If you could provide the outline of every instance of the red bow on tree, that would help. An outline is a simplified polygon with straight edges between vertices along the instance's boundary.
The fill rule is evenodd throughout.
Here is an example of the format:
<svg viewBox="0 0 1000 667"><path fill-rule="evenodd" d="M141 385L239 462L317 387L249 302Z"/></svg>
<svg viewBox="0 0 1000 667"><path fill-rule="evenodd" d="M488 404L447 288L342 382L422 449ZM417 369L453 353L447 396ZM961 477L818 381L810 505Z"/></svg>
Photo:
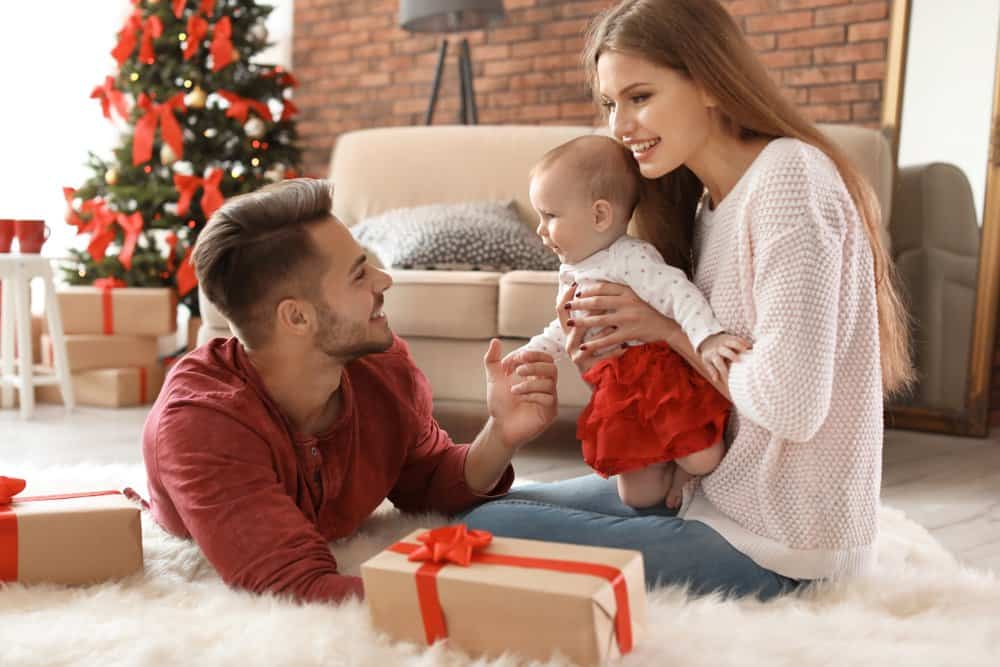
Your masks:
<svg viewBox="0 0 1000 667"><path fill-rule="evenodd" d="M89 220L84 220L72 207L72 201L75 196L75 190L71 188L64 188L64 196L70 208L67 218L68 223L78 228L77 234L91 234L92 238L88 246L87 250L94 260L99 262L104 259L108 245L114 240L115 234L111 226L115 219L115 215L102 200L87 200L82 203L80 212L89 216Z"/></svg>
<svg viewBox="0 0 1000 667"><path fill-rule="evenodd" d="M10 504L14 496L24 490L26 483L23 479L0 476L0 505Z"/></svg>
<svg viewBox="0 0 1000 667"><path fill-rule="evenodd" d="M210 50L213 60L212 72L216 72L224 68L234 60L233 47L231 39L232 35L232 28L230 18L224 15L215 25Z"/></svg>
<svg viewBox="0 0 1000 667"><path fill-rule="evenodd" d="M131 55L139 39L139 33L142 32L142 41L139 58L143 64L153 64L155 60L155 52L152 42L163 34L163 22L156 16L150 16L143 22L140 11L136 9L131 13L119 34L119 41L111 54L121 67Z"/></svg>
<svg viewBox="0 0 1000 667"><path fill-rule="evenodd" d="M183 54L184 60L189 60L196 55L201 44L208 32L209 25L206 19L197 14L193 14L188 18L187 29L187 37Z"/></svg>
<svg viewBox="0 0 1000 667"><path fill-rule="evenodd" d="M194 268L190 260L191 252L191 248L188 248L178 268L175 279L178 290L178 294L183 297L189 292L197 286L198 282Z"/></svg>
<svg viewBox="0 0 1000 667"><path fill-rule="evenodd" d="M482 550L489 545L492 539L491 533L479 530L469 530L465 524L458 524L439 528L420 534L416 539L424 544L407 557L412 561L431 561L437 563L444 563L449 562L464 566L469 566L474 551Z"/></svg>
<svg viewBox="0 0 1000 667"><path fill-rule="evenodd" d="M242 123L246 121L250 108L265 120L273 120L270 112L267 106L263 103L259 101L242 97L232 92L224 90L218 90L217 94L227 100L230 105L226 112L227 116L233 118Z"/></svg>
<svg viewBox="0 0 1000 667"><path fill-rule="evenodd" d="M177 205L177 214L184 217L190 209L190 203L199 186L203 188L203 194L200 202L204 214L207 219L225 202L220 189L221 180L224 174L224 170L212 168L208 171L208 175L204 178L179 174L174 174L174 184L180 195Z"/></svg>
<svg viewBox="0 0 1000 667"><path fill-rule="evenodd" d="M101 104L103 114L107 119L111 120L111 115L110 111L112 107L116 110L122 119L127 119L128 111L123 93L115 88L114 81L114 77L109 75L105 79L104 83L95 87L92 91L90 97L94 99L99 99Z"/></svg>
<svg viewBox="0 0 1000 667"><path fill-rule="evenodd" d="M298 111L297 106L289 99L285 99L283 102L283 108L281 116L279 121L285 121L291 119Z"/></svg>
<svg viewBox="0 0 1000 667"><path fill-rule="evenodd" d="M263 73L262 76L266 78L277 78L280 85L294 87L298 86L296 78L291 73L286 71L280 66L275 66L272 70Z"/></svg>
<svg viewBox="0 0 1000 667"><path fill-rule="evenodd" d="M137 242L144 226L144 221L141 213L137 211L129 215L122 213L117 214L116 221L125 233L125 237L119 257L119 261L126 270L130 270L132 263L132 259Z"/></svg>
<svg viewBox="0 0 1000 667"><path fill-rule="evenodd" d="M136 123L133 141L133 164L138 165L150 160L152 156L152 150L155 132L159 124L163 140L171 147L179 160L183 155L183 137L182 130L174 114L174 110L185 111L184 93L177 93L166 102L161 104L155 103L143 92L138 99L138 106L146 112Z"/></svg>

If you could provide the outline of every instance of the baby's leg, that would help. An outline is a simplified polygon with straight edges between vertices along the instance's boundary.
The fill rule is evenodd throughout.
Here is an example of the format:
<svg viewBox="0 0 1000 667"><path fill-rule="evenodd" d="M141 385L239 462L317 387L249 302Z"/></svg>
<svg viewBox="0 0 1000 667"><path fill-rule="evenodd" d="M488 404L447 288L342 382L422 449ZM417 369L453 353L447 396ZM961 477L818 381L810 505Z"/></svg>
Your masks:
<svg viewBox="0 0 1000 667"><path fill-rule="evenodd" d="M683 488L686 483L695 477L677 465L673 474L666 498L666 507L673 509L677 509L681 507L683 496Z"/></svg>
<svg viewBox="0 0 1000 667"><path fill-rule="evenodd" d="M619 474L617 478L619 496L624 504L636 508L650 507L662 503L670 487L675 465L671 463L655 463L639 469L633 470Z"/></svg>
<svg viewBox="0 0 1000 667"><path fill-rule="evenodd" d="M707 475L715 469L721 461L725 453L725 449L722 441L720 441L707 448L684 457L677 458L676 462L679 467L689 474L695 476Z"/></svg>

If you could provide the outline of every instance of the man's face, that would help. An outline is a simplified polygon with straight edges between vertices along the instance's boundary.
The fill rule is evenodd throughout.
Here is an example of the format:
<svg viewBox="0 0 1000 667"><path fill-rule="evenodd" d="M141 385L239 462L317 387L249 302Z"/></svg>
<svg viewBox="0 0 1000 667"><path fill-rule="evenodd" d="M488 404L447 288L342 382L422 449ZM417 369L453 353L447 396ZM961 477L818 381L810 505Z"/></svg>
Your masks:
<svg viewBox="0 0 1000 667"><path fill-rule="evenodd" d="M383 293L392 285L392 279L387 273L369 264L364 253L347 228L332 216L328 221L310 226L309 233L316 249L323 258L325 269L316 279L315 299L311 301L318 314L314 345L326 355L346 362L368 354L385 351L391 346L393 339L386 317L382 311L384 300Z"/></svg>

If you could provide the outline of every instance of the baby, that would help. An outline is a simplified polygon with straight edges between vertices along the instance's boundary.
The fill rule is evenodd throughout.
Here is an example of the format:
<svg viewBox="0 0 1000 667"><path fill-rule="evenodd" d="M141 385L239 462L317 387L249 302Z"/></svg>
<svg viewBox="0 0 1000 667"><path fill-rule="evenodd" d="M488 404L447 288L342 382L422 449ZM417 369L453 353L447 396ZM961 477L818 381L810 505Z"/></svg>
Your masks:
<svg viewBox="0 0 1000 667"><path fill-rule="evenodd" d="M545 245L557 253L562 263L559 274L562 295L575 283L581 286L603 281L627 285L641 299L666 316L676 320L707 364L729 362L720 352L726 348L738 353L749 346L739 338L725 333L706 300L681 269L667 265L653 245L627 235L627 227L638 202L641 175L629 151L610 137L584 136L564 144L545 154L531 172L530 200L539 217L537 232ZM665 342L648 344L632 340L623 355L602 359L582 376L593 388L592 398L578 420L577 431L585 461L601 476L618 475L618 491L623 502L636 508L665 502L668 507L679 508L683 486L693 476L713 471L725 453L722 437L730 403ZM542 350L556 357L565 357L566 336L557 317L522 349ZM584 340L593 339L599 332L591 329Z"/></svg>

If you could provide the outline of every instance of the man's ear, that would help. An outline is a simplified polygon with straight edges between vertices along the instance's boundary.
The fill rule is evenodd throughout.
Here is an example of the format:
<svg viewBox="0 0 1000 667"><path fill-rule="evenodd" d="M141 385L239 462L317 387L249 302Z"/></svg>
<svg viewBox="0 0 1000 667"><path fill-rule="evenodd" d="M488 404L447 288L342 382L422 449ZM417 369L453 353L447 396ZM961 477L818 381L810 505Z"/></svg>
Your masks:
<svg viewBox="0 0 1000 667"><path fill-rule="evenodd" d="M607 231L614 224L614 213L612 205L606 199L599 199L593 203L592 208L594 219L594 227L596 231L603 232Z"/></svg>
<svg viewBox="0 0 1000 667"><path fill-rule="evenodd" d="M278 328L284 330L293 335L304 336L311 332L312 325L315 320L315 311L312 305L305 301L293 298L286 298L279 302L276 308L276 318Z"/></svg>
<svg viewBox="0 0 1000 667"><path fill-rule="evenodd" d="M701 85L697 85L700 98L704 106L709 109L717 109L719 105L717 98Z"/></svg>

